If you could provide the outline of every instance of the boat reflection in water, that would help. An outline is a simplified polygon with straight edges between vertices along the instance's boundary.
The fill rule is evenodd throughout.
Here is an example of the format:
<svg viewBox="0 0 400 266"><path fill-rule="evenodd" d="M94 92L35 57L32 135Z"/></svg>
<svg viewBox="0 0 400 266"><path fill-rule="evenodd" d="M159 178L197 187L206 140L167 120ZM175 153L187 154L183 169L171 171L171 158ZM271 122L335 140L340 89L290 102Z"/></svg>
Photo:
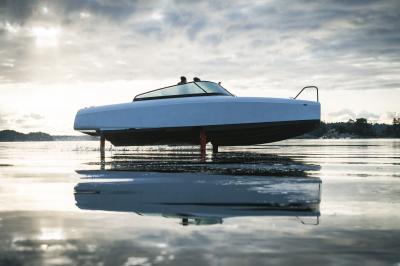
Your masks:
<svg viewBox="0 0 400 266"><path fill-rule="evenodd" d="M320 214L319 210L321 182L320 178L308 177L287 177L226 175L191 173L165 173L105 170L91 170L87 171L77 171L83 178L82 182L76 185L75 190L76 205L81 209L123 212L133 212L143 215L159 215L165 217L181 219L183 225L194 224L198 225L205 224L215 224L222 223L224 218L246 216L292 216L296 217L312 216L318 220Z"/></svg>

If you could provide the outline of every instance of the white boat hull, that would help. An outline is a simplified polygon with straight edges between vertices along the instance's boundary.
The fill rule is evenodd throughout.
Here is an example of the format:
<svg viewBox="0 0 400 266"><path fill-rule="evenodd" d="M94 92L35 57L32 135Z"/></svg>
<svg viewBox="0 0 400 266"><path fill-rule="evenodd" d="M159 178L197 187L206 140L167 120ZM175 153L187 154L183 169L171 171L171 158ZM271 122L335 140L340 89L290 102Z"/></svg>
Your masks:
<svg viewBox="0 0 400 266"><path fill-rule="evenodd" d="M221 96L211 96L207 97L195 97L142 101L123 104L86 108L78 111L75 120L74 129L93 135L103 135L116 146L164 144L199 144L199 129L205 129L208 140L219 146L230 145L245 145L270 142L288 138L303 134L313 129L320 121L320 104L317 102L289 99Z"/></svg>

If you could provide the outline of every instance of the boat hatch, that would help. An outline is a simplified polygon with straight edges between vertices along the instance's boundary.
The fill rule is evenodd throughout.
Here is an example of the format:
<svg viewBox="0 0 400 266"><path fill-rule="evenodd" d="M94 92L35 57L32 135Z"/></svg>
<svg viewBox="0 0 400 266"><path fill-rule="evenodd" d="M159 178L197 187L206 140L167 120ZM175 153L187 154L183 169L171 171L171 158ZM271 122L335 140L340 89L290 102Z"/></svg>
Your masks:
<svg viewBox="0 0 400 266"><path fill-rule="evenodd" d="M225 89L220 85L216 83L208 81L203 81L199 82L191 82L184 84L179 85L175 85L154 90L137 95L134 99L134 101L148 100L170 98L188 97L203 96L214 96L218 95L227 96L234 96L230 92Z"/></svg>

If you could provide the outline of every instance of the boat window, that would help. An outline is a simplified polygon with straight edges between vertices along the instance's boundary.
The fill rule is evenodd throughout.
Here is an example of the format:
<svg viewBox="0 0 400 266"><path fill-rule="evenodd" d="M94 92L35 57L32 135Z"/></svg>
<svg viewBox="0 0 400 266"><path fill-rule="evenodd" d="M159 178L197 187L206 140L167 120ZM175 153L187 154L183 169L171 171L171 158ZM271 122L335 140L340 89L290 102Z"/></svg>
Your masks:
<svg viewBox="0 0 400 266"><path fill-rule="evenodd" d="M197 86L198 85L204 90L208 93L219 93L227 95L232 95L232 94L228 92L228 91L218 84L213 82L205 81L201 81L203 82L196 82Z"/></svg>
<svg viewBox="0 0 400 266"><path fill-rule="evenodd" d="M135 99L152 98L157 97L157 98L161 97L179 95L197 94L206 93L202 89L195 84L193 83L189 83L187 84L179 85L153 91L152 91L136 96Z"/></svg>
<svg viewBox="0 0 400 266"><path fill-rule="evenodd" d="M222 95L226 95L233 96L229 92L216 83L205 81L199 82L190 82L186 84L176 85L155 90L140 94L135 97L133 101L148 100L154 99L173 98L184 97L203 96Z"/></svg>

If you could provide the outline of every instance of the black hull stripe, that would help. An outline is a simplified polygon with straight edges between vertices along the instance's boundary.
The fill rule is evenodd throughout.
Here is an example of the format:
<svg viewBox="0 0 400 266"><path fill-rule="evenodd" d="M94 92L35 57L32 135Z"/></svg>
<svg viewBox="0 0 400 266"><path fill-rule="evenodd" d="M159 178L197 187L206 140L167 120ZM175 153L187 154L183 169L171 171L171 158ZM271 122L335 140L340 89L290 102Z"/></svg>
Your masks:
<svg viewBox="0 0 400 266"><path fill-rule="evenodd" d="M290 121L280 122L258 123L232 125L189 127L166 128L150 129L134 129L110 131L104 131L98 133L105 135L106 139L116 146L128 146L176 144L184 144L195 145L199 144L199 134L201 127L206 131L207 141L220 146L248 145L272 142L282 140L301 135L314 129L319 125L320 120L303 120L299 121Z"/></svg>

